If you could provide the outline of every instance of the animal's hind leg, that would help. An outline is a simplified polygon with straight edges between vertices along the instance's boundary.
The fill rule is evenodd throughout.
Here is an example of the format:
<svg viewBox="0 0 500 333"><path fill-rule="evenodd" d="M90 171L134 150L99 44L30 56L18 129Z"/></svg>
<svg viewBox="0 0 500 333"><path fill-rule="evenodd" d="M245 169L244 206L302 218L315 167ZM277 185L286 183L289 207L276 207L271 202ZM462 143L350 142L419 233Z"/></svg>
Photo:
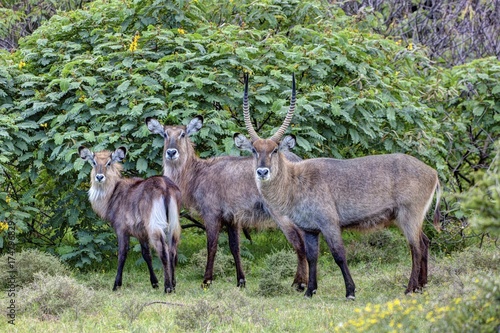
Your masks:
<svg viewBox="0 0 500 333"><path fill-rule="evenodd" d="M176 240L174 240L173 239L172 244L169 248L170 262L172 277L172 281L174 289L175 289L176 285L175 273L175 269L177 265L178 261L177 250L178 245Z"/></svg>
<svg viewBox="0 0 500 333"><path fill-rule="evenodd" d="M406 238L410 248L412 259L412 268L407 288L405 294L421 291L421 274L423 273L421 269L423 265L423 252L426 252L422 246L425 241L422 237L422 231L423 217L420 219L420 212L401 208L398 212L396 220L396 223Z"/></svg>
<svg viewBox="0 0 500 333"><path fill-rule="evenodd" d="M149 272L150 276L150 281L153 288L158 288L158 280L154 272L152 263L152 259L150 249L147 241L140 241L142 255L148 267Z"/></svg>
<svg viewBox="0 0 500 333"><path fill-rule="evenodd" d="M229 243L230 250L233 256L235 262L237 277L237 287L245 287L246 282L241 262L240 249L240 238L239 227L236 225L227 224L227 228Z"/></svg>
<svg viewBox="0 0 500 333"><path fill-rule="evenodd" d="M422 291L419 284L420 276L421 272L422 254L420 250L420 242L415 243L410 243L410 247L412 258L412 269L407 289L406 288L405 294L413 292L417 292Z"/></svg>
<svg viewBox="0 0 500 333"><path fill-rule="evenodd" d="M430 241L428 237L422 232L421 233L420 242L421 252L421 256L422 256L420 269L419 280L419 286L417 287L421 288L425 287L428 281L428 261L429 247Z"/></svg>
<svg viewBox="0 0 500 333"><path fill-rule="evenodd" d="M174 288L170 260L170 256L168 252L167 246L165 242L165 238L162 232L156 232L152 238L152 242L155 249L162 263L163 268L164 272L164 289L165 293L170 293L174 291Z"/></svg>

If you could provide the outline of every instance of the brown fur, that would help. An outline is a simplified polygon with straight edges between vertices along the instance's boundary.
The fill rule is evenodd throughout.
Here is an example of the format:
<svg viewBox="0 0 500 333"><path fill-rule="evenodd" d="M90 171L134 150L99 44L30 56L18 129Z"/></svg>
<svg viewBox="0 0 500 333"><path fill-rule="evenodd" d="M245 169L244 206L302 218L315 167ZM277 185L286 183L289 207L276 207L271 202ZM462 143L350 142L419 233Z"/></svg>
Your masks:
<svg viewBox="0 0 500 333"><path fill-rule="evenodd" d="M278 144L271 140L258 139L254 143L246 142L247 147L254 152L254 168L257 172L259 168L269 170L269 179L265 180L256 175L257 185L270 209L279 218L288 218L307 233L317 234L322 232L345 277L347 297L354 298L354 284L347 267L341 235L341 230L346 228L369 229L386 226L395 222L406 237L412 250L413 266L409 284L406 293L420 290L427 282L427 265L428 239L423 233L422 226L425 215L435 191L439 191L439 183L436 171L411 156L400 154L378 155L346 160L341 160L322 158L306 160L295 163L288 162L278 150ZM314 279L308 291L311 296L316 288ZM241 147L244 140L240 136L236 144ZM436 207L435 220L439 213ZM312 268L309 262L310 273Z"/></svg>
<svg viewBox="0 0 500 333"><path fill-rule="evenodd" d="M326 158L318 158L291 163L284 158L282 151L291 148L295 145L295 137L289 136L280 141L282 135L290 122L295 106L295 83L293 78L291 104L285 120L278 133L269 139L259 138L250 121L248 106L248 76L245 75L244 111L245 123L252 141L238 133L234 135L235 144L239 149L251 151L254 157L254 175L257 186L275 220L291 220L305 232L306 253L309 266L309 281L305 296L313 296L317 287L318 234L322 233L338 266L342 272L346 288L346 297L353 300L355 296L355 286L348 268L341 233L343 228L371 229L395 223L407 238L412 256L412 269L406 293L422 290L427 282L427 268L429 240L422 230L425 215L430 206L435 193L437 193L434 224L438 229L440 188L437 172L417 159L403 154L377 155L345 160Z"/></svg>
<svg viewBox="0 0 500 333"><path fill-rule="evenodd" d="M93 165L91 176L91 187L89 191L89 199L93 209L99 217L109 222L117 235L119 251L118 257L118 270L113 291L122 285L122 272L128 249L130 235L136 237L140 242L143 256L148 266L152 286L158 289L158 281L153 271L149 243L153 246L164 266L165 292L172 292L175 288L175 276L174 271L177 258L177 248L180 238L179 212L178 207L181 197L180 189L166 176L156 176L145 179L137 178L121 178L122 167L119 163L125 156L126 150L122 147L113 152L105 151L94 153L82 146L79 150L80 157Z"/></svg>
<svg viewBox="0 0 500 333"><path fill-rule="evenodd" d="M163 126L156 119L147 118L146 122L151 132L161 135L164 139L163 164L164 175L168 176L180 187L182 194L182 200L184 207L200 215L205 224L207 236L207 263L202 287L210 285L213 279L213 267L219 234L224 225L228 231L230 247L236 265L238 286L244 286L245 278L241 265L239 247L239 234L242 227L255 228L271 227L275 225L256 187L254 179L250 171L253 165L251 157L238 157L224 156L207 159L201 159L196 156L193 146L189 136L199 130L202 125L202 118L198 116L192 120L188 126ZM298 257L298 267L293 284L302 289L307 279L307 265L304 244L301 230L289 221L283 221L278 225L294 248ZM289 152L285 152L291 160L300 160L296 156ZM174 155L169 158L169 152Z"/></svg>

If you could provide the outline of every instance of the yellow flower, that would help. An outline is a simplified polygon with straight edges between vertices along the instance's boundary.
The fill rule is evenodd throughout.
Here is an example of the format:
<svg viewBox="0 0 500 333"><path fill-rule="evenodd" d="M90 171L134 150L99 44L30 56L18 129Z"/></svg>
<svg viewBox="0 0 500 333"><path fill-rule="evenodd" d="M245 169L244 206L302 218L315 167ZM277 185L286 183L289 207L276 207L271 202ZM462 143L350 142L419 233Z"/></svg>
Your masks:
<svg viewBox="0 0 500 333"><path fill-rule="evenodd" d="M7 223L5 222L0 222L0 233L2 233L4 231L8 230L8 228L9 228Z"/></svg>
<svg viewBox="0 0 500 333"><path fill-rule="evenodd" d="M178 28L177 31L179 34L185 34L185 30L182 28Z"/></svg>
<svg viewBox="0 0 500 333"><path fill-rule="evenodd" d="M140 34L137 32L134 37L132 43L130 44L129 51L132 52L136 51L138 46L138 41L140 37Z"/></svg>
<svg viewBox="0 0 500 333"><path fill-rule="evenodd" d="M41 127L46 129L48 126L48 124L46 123L42 123L44 124L40 124L40 128Z"/></svg>
<svg viewBox="0 0 500 333"><path fill-rule="evenodd" d="M411 43L409 43L407 47L408 50L411 51L413 50L413 44Z"/></svg>
<svg viewBox="0 0 500 333"><path fill-rule="evenodd" d="M18 67L20 70L27 65L26 64L25 62L21 60L18 65Z"/></svg>

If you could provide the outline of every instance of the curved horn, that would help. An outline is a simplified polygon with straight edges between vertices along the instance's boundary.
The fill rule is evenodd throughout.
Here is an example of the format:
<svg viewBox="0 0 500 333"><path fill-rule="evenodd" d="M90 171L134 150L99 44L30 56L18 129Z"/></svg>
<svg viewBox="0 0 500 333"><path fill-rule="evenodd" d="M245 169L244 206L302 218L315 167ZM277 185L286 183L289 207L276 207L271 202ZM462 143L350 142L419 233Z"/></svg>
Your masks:
<svg viewBox="0 0 500 333"><path fill-rule="evenodd" d="M256 141L256 140L260 139L253 126L251 122L249 111L248 94L248 73L244 73L244 80L245 86L244 90L243 105L244 119L247 130L250 136L252 142Z"/></svg>
<svg viewBox="0 0 500 333"><path fill-rule="evenodd" d="M278 131L269 139L276 142L279 142L281 138L291 122L294 113L296 101L296 90L295 77L293 72L292 77L292 94L290 102L290 106L284 121L280 128L279 127Z"/></svg>

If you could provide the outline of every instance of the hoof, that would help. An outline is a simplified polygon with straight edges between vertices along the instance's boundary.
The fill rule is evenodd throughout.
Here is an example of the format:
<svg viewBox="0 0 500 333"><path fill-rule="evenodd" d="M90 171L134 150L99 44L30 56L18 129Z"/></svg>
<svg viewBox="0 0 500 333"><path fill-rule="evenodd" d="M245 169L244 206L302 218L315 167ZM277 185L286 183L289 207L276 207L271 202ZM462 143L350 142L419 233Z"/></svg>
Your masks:
<svg viewBox="0 0 500 333"><path fill-rule="evenodd" d="M421 287L417 287L419 288L416 288L412 290L407 289L405 292L405 295L409 295L416 294L416 293L421 294L423 293L423 289Z"/></svg>
<svg viewBox="0 0 500 333"><path fill-rule="evenodd" d="M173 292L175 292L175 288L171 287L167 288L165 288L165 293L169 294Z"/></svg>
<svg viewBox="0 0 500 333"><path fill-rule="evenodd" d="M152 288L156 289L160 288L159 287L158 283L152 283Z"/></svg>
<svg viewBox="0 0 500 333"><path fill-rule="evenodd" d="M311 290L313 291L307 290L305 294L303 295L307 298L312 298L313 295L316 294L316 290Z"/></svg>
<svg viewBox="0 0 500 333"><path fill-rule="evenodd" d="M210 287L212 283L212 281L210 280L206 280L208 281L203 281L203 284L202 282L201 287L202 289L206 289L210 288Z"/></svg>
<svg viewBox="0 0 500 333"><path fill-rule="evenodd" d="M237 287L241 288L245 288L246 287L246 283L245 279L240 279L237 285Z"/></svg>
<svg viewBox="0 0 500 333"><path fill-rule="evenodd" d="M354 301L355 300L355 296L353 295L348 295L350 296L346 296L346 300L350 301Z"/></svg>
<svg viewBox="0 0 500 333"><path fill-rule="evenodd" d="M296 283L292 284L292 288L293 287L295 286L295 290L299 292L301 292L305 291L306 287L306 284L304 283Z"/></svg>

